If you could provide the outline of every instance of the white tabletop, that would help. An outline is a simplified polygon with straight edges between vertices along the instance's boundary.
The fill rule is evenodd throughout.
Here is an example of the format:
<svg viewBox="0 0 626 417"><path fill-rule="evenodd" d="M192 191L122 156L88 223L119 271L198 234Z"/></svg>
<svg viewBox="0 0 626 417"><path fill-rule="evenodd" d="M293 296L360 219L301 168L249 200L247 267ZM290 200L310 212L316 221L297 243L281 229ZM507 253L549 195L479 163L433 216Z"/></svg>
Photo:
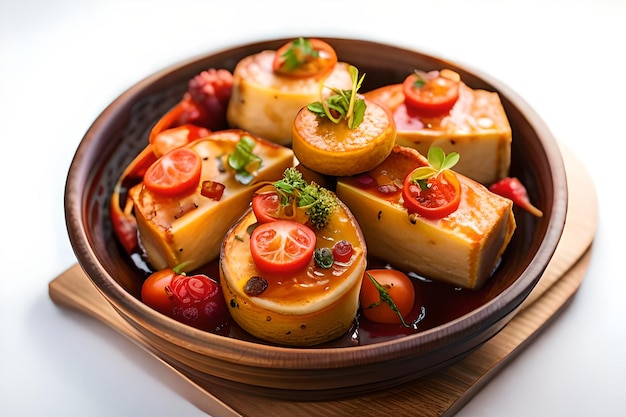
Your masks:
<svg viewBox="0 0 626 417"><path fill-rule="evenodd" d="M0 194L2 288L0 292L0 416L205 416L180 395L169 371L138 347L97 321L54 305L48 296L47 284L76 261L65 229L63 199L66 172L83 134L106 105L134 83L156 71L188 58L253 40L316 35L360 38L397 44L448 58L485 72L514 88L541 115L556 136L582 158L595 180L599 204L599 224L591 266L573 303L546 331L461 410L457 416L622 416L626 405L626 277L618 262L624 258L622 237L626 235L623 202L626 75L626 2L618 0L408 1L385 0L378 4L345 0L307 2L251 1L20 0L0 0Z"/></svg>

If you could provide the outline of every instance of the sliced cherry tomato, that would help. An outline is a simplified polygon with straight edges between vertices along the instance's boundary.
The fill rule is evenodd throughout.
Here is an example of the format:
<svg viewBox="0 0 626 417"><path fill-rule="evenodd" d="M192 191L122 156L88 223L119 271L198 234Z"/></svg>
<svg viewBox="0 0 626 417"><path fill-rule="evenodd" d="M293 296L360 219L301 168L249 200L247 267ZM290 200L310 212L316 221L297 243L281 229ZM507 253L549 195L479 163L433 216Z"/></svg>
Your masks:
<svg viewBox="0 0 626 417"><path fill-rule="evenodd" d="M159 157L174 149L185 145L192 141L208 135L209 131L208 129L191 124L186 124L179 126L164 130L150 137L152 150L158 158Z"/></svg>
<svg viewBox="0 0 626 417"><path fill-rule="evenodd" d="M281 208L280 195L276 192L267 192L263 193L259 193L254 195L252 199L252 208L258 222L263 223L274 221L280 218Z"/></svg>
<svg viewBox="0 0 626 417"><path fill-rule="evenodd" d="M205 275L200 274L188 276L177 272L173 269L166 268L150 275L142 285L141 296L143 302L147 305L165 315L183 323L199 329L219 333L223 332L229 323L230 319L221 288L217 282Z"/></svg>
<svg viewBox="0 0 626 417"><path fill-rule="evenodd" d="M363 313L367 319L377 323L396 324L400 324L401 322L398 312L405 318L411 313L415 302L415 292L413 284L410 278L405 274L398 270L386 269L374 269L366 271L364 275L360 295L360 302ZM371 274L378 283L382 286L393 301L399 312L394 311L387 302L381 299L379 290L371 280L367 274Z"/></svg>
<svg viewBox="0 0 626 417"><path fill-rule="evenodd" d="M314 253L316 242L316 236L312 229L301 223L289 220L277 220L268 223L264 223L255 228L251 235L250 246L252 257L259 270L270 273L285 274L296 272L307 267L311 261Z"/></svg>
<svg viewBox="0 0 626 417"><path fill-rule="evenodd" d="M144 177L144 184L150 190L156 193L166 196L176 196L188 193L198 186L200 179L202 163L200 156L191 149L182 147L174 149L161 157L148 169Z"/></svg>
<svg viewBox="0 0 626 417"><path fill-rule="evenodd" d="M332 249L333 255L334 260L338 262L343 262L343 263L347 262L351 259L354 249L351 243L345 240L340 240L334 244Z"/></svg>
<svg viewBox="0 0 626 417"><path fill-rule="evenodd" d="M411 213L415 213L429 219L439 219L444 217L455 211L459 206L461 194L461 187L458 179L455 173L449 170L445 170L438 175L428 179L428 187L425 191L411 180L411 173L405 178L402 190L402 194L405 208Z"/></svg>
<svg viewBox="0 0 626 417"><path fill-rule="evenodd" d="M449 77L440 75L446 72L433 71L419 75L415 73L408 76L403 83L403 90L407 110L412 111L419 115L426 117L434 117L443 115L449 113L459 97L459 91L460 81L451 76ZM456 74L449 71L449 73Z"/></svg>
<svg viewBox="0 0 626 417"><path fill-rule="evenodd" d="M282 46L277 50L273 65L274 72L281 75L297 78L316 77L322 77L331 72L337 63L338 59L335 51L333 47L327 43L319 39L310 38L312 39L299 38Z"/></svg>

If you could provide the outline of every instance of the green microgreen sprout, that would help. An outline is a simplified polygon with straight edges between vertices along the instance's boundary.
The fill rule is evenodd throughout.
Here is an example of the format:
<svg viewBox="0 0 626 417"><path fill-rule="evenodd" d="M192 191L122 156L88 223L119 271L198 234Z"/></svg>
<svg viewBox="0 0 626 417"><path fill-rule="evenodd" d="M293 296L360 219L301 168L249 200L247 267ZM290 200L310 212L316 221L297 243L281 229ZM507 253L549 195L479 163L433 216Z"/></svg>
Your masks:
<svg viewBox="0 0 626 417"><path fill-rule="evenodd" d="M411 182L418 184L422 190L427 190L428 179L435 177L444 171L453 168L458 162L461 156L456 152L452 152L446 155L442 149L438 147L431 147L428 152L428 156L427 157L429 165L417 168L411 175Z"/></svg>
<svg viewBox="0 0 626 417"><path fill-rule="evenodd" d="M422 305L421 310L419 315L413 322L407 323L397 307L397 306L387 290L369 273L366 273L368 277L377 289L380 297L380 301L386 304L397 314L400 319L402 325L407 328L411 328L416 330L419 322L423 320L425 316L425 309ZM373 308L380 303L375 303L371 305L364 308Z"/></svg>
<svg viewBox="0 0 626 417"><path fill-rule="evenodd" d="M262 163L262 159L253 153L253 149L257 143L249 136L242 136L240 140L237 143L232 153L228 155L228 163L231 168L235 170L235 179L245 186L254 180L254 173L258 170Z"/></svg>
<svg viewBox="0 0 626 417"><path fill-rule="evenodd" d="M365 75L364 73L359 79L359 73L356 67L350 65L349 70L352 81L352 90L343 90L333 87L327 87L334 93L327 98L320 101L309 104L307 108L319 117L326 117L334 123L338 123L345 119L350 129L355 129L362 123L367 105L364 99L358 95L358 91L362 85Z"/></svg>
<svg viewBox="0 0 626 417"><path fill-rule="evenodd" d="M420 89L425 86L427 82L429 77L428 74L422 71L416 69L415 71L414 69L414 74L416 77L415 81L414 81L413 85L416 89Z"/></svg>
<svg viewBox="0 0 626 417"><path fill-rule="evenodd" d="M289 48L280 56L284 59L284 66L286 70L294 70L313 59L317 59L319 56L319 51L314 48L309 40L301 37L292 42Z"/></svg>

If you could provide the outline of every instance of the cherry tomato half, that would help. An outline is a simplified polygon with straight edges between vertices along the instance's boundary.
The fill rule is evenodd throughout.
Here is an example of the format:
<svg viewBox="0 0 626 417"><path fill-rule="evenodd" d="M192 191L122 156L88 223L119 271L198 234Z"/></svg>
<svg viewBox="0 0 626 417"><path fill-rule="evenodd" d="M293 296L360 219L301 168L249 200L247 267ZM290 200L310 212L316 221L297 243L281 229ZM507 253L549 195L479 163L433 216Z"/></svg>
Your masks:
<svg viewBox="0 0 626 417"><path fill-rule="evenodd" d="M144 184L149 190L162 195L171 197L184 194L190 192L198 186L200 179L202 163L200 156L191 149L182 147L174 149L164 155L148 168L144 177Z"/></svg>
<svg viewBox="0 0 626 417"><path fill-rule="evenodd" d="M280 195L276 192L268 192L264 193L259 193L254 195L252 199L252 208L258 222L265 223L277 220L280 216L281 208Z"/></svg>
<svg viewBox="0 0 626 417"><path fill-rule="evenodd" d="M338 59L335 51L333 47L327 43L319 39L307 39L299 38L280 47L276 52L273 64L273 69L275 73L282 75L297 78L316 77L322 77L331 72L337 63Z"/></svg>
<svg viewBox="0 0 626 417"><path fill-rule="evenodd" d="M163 314L180 322L202 330L220 333L225 329L230 322L230 318L221 288L217 282L205 275L200 274L188 276L183 274L177 273L174 269L166 268L150 275L142 285L141 294L142 301L147 305Z"/></svg>
<svg viewBox="0 0 626 417"><path fill-rule="evenodd" d="M316 236L312 229L301 223L289 220L277 220L268 223L264 223L255 228L251 235L250 246L252 257L259 270L270 273L283 274L292 273L306 268L310 263L314 253L316 242Z"/></svg>
<svg viewBox="0 0 626 417"><path fill-rule="evenodd" d="M427 190L422 190L420 186L411 181L411 173L405 178L402 190L402 194L405 208L411 213L415 213L426 218L433 220L443 218L456 210L460 204L461 188L459 181L455 173L449 170L445 170L435 177L431 177L428 181L429 186Z"/></svg>
<svg viewBox="0 0 626 417"><path fill-rule="evenodd" d="M374 278L386 291L393 301L402 317L406 318L412 310L415 302L415 290L412 281L407 275L400 271L391 269L373 269L367 271L364 275L360 295L360 302L363 313L367 319L376 323L397 324L401 323L400 317L387 303L381 300L380 293L378 289L371 280L367 274L371 274Z"/></svg>
<svg viewBox="0 0 626 417"><path fill-rule="evenodd" d="M459 90L460 80L445 77L436 71L419 76L415 73L408 76L403 83L403 91L407 108L421 116L432 117L440 116L448 113L459 98Z"/></svg>

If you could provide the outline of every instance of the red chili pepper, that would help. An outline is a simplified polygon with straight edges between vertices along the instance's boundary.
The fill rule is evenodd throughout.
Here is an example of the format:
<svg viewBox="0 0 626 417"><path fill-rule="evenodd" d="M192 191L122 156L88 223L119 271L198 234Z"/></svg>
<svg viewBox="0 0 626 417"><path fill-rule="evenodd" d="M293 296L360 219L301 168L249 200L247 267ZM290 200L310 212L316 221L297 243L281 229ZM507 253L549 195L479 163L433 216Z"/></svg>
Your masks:
<svg viewBox="0 0 626 417"><path fill-rule="evenodd" d="M489 190L494 193L512 200L514 204L518 205L536 217L543 217L543 212L533 205L530 201L525 187L516 177L507 177L490 186Z"/></svg>
<svg viewBox="0 0 626 417"><path fill-rule="evenodd" d="M131 254L138 248L137 222L135 217L130 213L132 210L132 202L129 207L130 200L126 201L126 206L124 210L121 208L119 199L120 197L119 193L116 189L112 196L110 207L110 216L114 232L120 243L128 254Z"/></svg>

